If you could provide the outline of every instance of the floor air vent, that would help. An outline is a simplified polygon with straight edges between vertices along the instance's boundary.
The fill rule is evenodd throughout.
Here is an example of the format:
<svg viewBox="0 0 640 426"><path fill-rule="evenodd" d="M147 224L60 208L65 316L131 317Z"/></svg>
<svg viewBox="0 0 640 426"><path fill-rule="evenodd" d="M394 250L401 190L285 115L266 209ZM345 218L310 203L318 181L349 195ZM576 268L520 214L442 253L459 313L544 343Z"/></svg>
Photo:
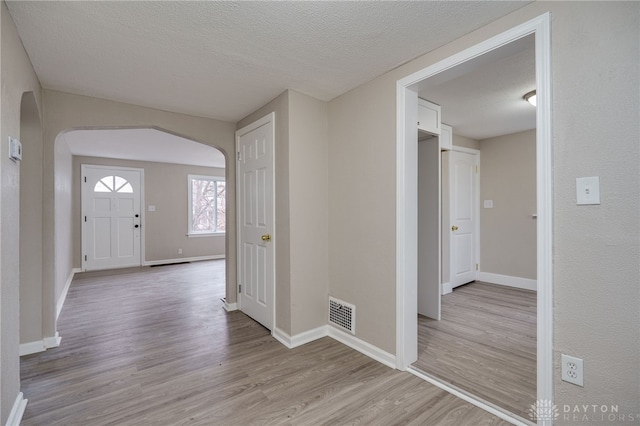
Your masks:
<svg viewBox="0 0 640 426"><path fill-rule="evenodd" d="M355 306L335 298L329 296L329 322L355 335Z"/></svg>

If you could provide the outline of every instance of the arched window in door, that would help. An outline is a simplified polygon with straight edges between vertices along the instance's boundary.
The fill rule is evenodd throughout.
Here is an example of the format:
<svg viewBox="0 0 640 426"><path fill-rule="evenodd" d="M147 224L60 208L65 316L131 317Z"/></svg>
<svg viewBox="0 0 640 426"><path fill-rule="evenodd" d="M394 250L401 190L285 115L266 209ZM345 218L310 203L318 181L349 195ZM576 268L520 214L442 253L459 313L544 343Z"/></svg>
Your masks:
<svg viewBox="0 0 640 426"><path fill-rule="evenodd" d="M125 179L119 176L115 176L107 176L99 180L96 184L94 188L94 192L106 192L129 193L133 193L133 189L130 183Z"/></svg>

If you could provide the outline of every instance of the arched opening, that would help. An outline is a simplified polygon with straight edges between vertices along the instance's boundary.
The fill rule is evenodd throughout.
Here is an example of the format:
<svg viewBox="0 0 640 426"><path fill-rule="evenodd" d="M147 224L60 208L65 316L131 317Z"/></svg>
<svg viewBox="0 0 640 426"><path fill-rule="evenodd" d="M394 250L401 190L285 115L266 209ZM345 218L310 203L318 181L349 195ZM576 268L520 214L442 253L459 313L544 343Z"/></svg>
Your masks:
<svg viewBox="0 0 640 426"><path fill-rule="evenodd" d="M142 202L140 207L141 249L140 265L157 265L212 258L225 258L228 251L228 236L222 231L197 236L189 235L187 193L189 175L213 177L224 183L227 166L226 154L219 148L155 127L113 127L72 129L59 133L55 141L55 164L54 173L56 182L54 231L55 235L55 270L56 282L55 297L59 314L71 281L68 271L78 272L92 269L84 263L83 229L80 175L81 164L91 164L98 167L137 168L143 170ZM119 173L106 173L114 176Z"/></svg>

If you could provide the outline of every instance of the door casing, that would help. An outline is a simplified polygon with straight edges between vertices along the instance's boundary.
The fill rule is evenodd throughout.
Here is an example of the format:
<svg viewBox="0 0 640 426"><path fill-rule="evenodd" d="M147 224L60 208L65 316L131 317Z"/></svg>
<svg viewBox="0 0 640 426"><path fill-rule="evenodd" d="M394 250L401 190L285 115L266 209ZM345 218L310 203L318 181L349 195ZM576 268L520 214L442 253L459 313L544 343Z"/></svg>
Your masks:
<svg viewBox="0 0 640 426"><path fill-rule="evenodd" d="M537 103L536 126L537 226L537 400L553 402L553 201L551 91L551 14L547 12L397 81L396 100L397 123L396 172L396 367L401 370L407 370L420 375L409 366L417 360L417 307L415 302L417 295L417 242L415 236L417 232L417 127L417 98L421 83L423 88L429 78L469 61L531 34L535 34L535 56ZM462 398L502 418L512 421L518 420L492 408L477 398L461 394ZM551 425L552 421L540 420L538 424ZM444 387L443 383L432 381L438 386Z"/></svg>

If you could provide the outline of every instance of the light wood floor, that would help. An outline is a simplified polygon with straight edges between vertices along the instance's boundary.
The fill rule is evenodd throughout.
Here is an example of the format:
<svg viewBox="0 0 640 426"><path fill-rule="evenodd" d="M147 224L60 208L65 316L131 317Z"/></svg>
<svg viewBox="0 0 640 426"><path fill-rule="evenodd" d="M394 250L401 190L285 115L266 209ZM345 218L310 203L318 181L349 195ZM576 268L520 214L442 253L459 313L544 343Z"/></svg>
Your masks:
<svg viewBox="0 0 640 426"><path fill-rule="evenodd" d="M413 366L427 373L522 417L528 419L528 409L536 400L536 292L477 282L456 288L453 292L442 297L442 321L437 321L419 315L419 359Z"/></svg>
<svg viewBox="0 0 640 426"><path fill-rule="evenodd" d="M387 425L402 424L425 425L503 425L507 423L409 374L391 369L329 338L324 338L290 351L272 338L267 330L240 312L224 312L220 299L224 294L224 260L121 271L114 275L95 273L74 279L59 321L62 342L61 347L21 358L22 389L28 402L23 425L274 425Z"/></svg>

